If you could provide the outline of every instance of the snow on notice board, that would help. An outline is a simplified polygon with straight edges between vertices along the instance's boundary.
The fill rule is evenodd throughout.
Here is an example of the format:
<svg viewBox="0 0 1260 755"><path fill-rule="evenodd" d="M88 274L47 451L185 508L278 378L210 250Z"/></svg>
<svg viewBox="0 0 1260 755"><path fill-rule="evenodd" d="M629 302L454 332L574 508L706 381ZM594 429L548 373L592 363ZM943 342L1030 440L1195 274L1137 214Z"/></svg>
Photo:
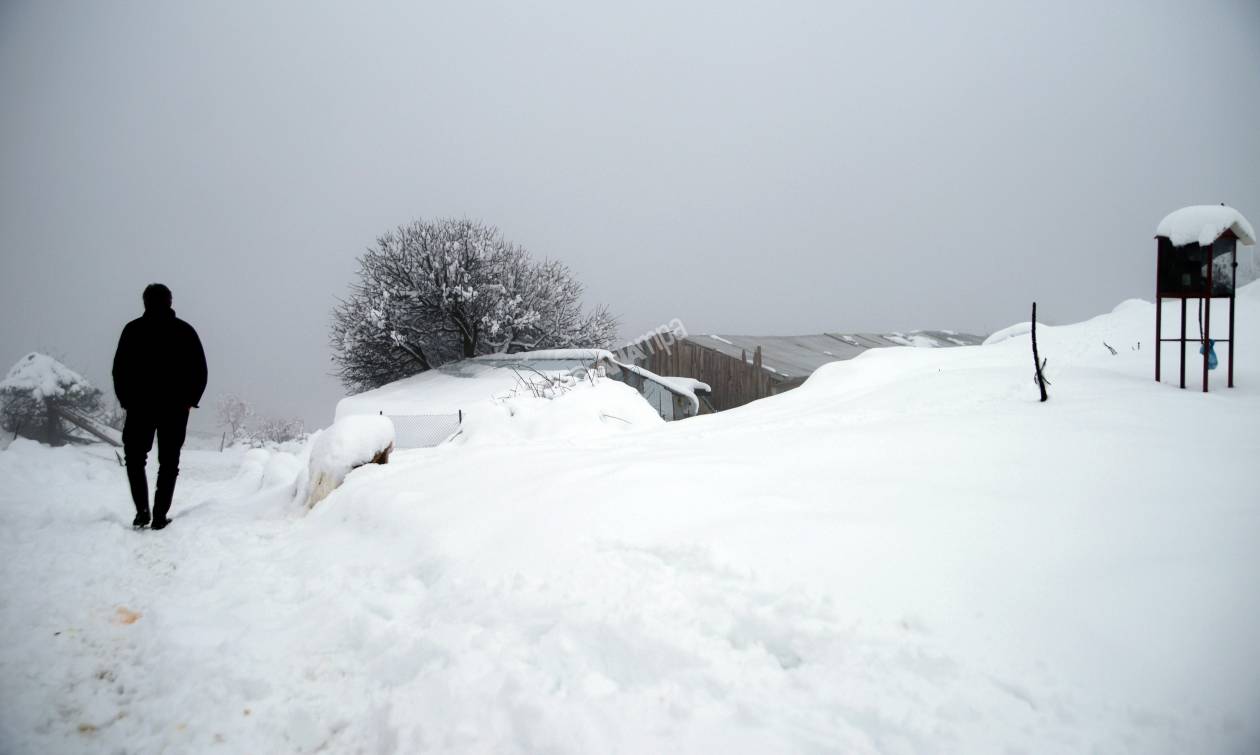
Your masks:
<svg viewBox="0 0 1260 755"><path fill-rule="evenodd" d="M1168 238L1174 246L1183 246L1191 244L1210 245L1226 231L1232 231L1243 244L1251 245L1256 242L1253 228L1244 216L1234 208L1222 205L1201 205L1185 207L1171 213L1164 218L1157 227L1156 236Z"/></svg>

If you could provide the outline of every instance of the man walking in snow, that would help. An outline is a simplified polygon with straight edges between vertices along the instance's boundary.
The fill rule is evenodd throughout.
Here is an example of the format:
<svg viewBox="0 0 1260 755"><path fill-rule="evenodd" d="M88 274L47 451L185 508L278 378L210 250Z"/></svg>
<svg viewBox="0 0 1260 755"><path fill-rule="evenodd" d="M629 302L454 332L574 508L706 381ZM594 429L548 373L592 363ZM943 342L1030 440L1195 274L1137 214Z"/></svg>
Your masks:
<svg viewBox="0 0 1260 755"><path fill-rule="evenodd" d="M138 527L151 523L145 463L156 433L158 449L158 474L152 514L152 529L159 530L167 525L190 410L198 405L207 383L207 366L201 342L192 326L174 315L171 292L165 285L154 283L143 291L144 315L128 323L123 329L113 364L113 379L116 396L126 415L123 438L126 467L132 496L137 512L133 524Z"/></svg>

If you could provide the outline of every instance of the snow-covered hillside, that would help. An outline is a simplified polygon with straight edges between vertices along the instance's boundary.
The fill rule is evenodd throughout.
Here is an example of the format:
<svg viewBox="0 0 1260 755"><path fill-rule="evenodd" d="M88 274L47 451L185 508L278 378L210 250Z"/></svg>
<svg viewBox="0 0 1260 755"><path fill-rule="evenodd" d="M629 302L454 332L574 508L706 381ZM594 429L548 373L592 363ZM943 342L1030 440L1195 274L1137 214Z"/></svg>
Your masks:
<svg viewBox="0 0 1260 755"><path fill-rule="evenodd" d="M822 368L800 389L729 412L615 434L541 434L545 409L499 442L472 442L396 453L390 465L362 467L308 515L291 501L292 457L189 452L169 530L133 532L123 472L106 449L50 449L20 440L0 455L0 739L6 752L189 751L296 752L1084 752L1260 752L1260 590L1260 498L1250 463L1260 455L1260 285L1239 293L1237 389L1225 390L1223 363L1210 395L1153 382L1153 305L1133 301L1089 322L1037 331L1051 384L1051 402L1038 403L1026 330L977 348L877 350Z"/></svg>

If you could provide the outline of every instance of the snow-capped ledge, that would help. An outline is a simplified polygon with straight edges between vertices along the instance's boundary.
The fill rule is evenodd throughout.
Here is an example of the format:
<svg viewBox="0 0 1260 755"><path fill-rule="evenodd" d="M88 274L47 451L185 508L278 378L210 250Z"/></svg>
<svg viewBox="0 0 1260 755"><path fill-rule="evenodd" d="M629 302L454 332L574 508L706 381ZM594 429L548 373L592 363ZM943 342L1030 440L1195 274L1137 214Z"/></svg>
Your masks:
<svg viewBox="0 0 1260 755"><path fill-rule="evenodd" d="M1203 246L1210 245L1228 230L1233 232L1240 242L1246 245L1253 245L1255 241L1254 230L1245 217L1236 209L1223 205L1201 205L1181 208L1167 215L1157 227L1156 236L1168 238L1174 246L1182 246L1196 243Z"/></svg>
<svg viewBox="0 0 1260 755"><path fill-rule="evenodd" d="M352 469L370 463L386 463L394 446L395 428L390 418L378 415L356 415L342 418L312 438L305 489L299 484L298 495L304 498L308 508L313 507L339 486Z"/></svg>

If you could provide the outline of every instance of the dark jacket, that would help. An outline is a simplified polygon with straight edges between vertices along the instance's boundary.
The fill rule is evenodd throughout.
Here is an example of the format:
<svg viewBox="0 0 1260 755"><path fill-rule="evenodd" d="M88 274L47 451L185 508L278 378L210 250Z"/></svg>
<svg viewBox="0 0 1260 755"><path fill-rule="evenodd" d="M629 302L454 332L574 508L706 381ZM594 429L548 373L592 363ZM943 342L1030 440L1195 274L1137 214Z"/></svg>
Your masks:
<svg viewBox="0 0 1260 755"><path fill-rule="evenodd" d="M171 308L147 310L143 316L128 323L123 330L113 363L114 390L123 409L181 409L198 405L207 384L207 366L201 342L192 326L177 317Z"/></svg>

